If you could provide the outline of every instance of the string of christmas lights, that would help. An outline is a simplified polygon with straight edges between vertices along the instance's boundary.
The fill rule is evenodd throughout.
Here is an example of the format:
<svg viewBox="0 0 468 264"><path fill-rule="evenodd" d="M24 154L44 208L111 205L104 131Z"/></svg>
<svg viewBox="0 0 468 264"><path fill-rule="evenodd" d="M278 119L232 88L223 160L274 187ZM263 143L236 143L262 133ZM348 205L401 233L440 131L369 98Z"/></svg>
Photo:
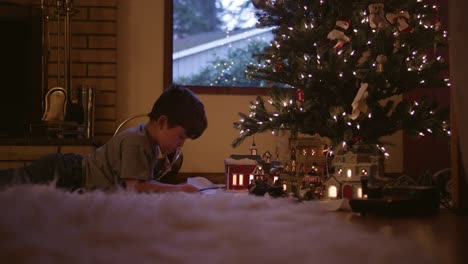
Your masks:
<svg viewBox="0 0 468 264"><path fill-rule="evenodd" d="M237 146L246 138L257 133L270 131L274 134L282 130L290 130L294 136L298 133L315 134L331 139L335 145L342 144L351 145L360 141L379 144L381 138L401 130L417 136L438 135L450 136L450 128L448 120L448 109L440 108L430 97L419 100L407 100L402 95L414 89L448 88L450 83L443 73L448 67L441 50L447 47L447 31L443 30L440 20L439 6L420 0L405 1L399 0L385 1L385 4L372 1L315 1L292 0L288 1L269 1L257 10L258 26L263 27L273 27L274 40L257 57L259 64L249 64L245 74L251 78L267 80L275 84L271 89L268 110L260 96L252 103L248 115L240 113L241 120L233 124L241 132L232 145Z"/></svg>

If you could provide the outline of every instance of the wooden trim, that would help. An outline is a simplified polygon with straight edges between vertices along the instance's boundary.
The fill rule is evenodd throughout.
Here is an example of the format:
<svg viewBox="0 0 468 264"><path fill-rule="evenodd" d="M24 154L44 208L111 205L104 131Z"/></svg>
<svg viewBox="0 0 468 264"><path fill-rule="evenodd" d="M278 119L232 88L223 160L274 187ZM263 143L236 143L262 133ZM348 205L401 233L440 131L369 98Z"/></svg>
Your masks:
<svg viewBox="0 0 468 264"><path fill-rule="evenodd" d="M173 11L173 0L168 1L164 1L164 56L163 79L163 84L166 89L172 82L172 78L173 74L172 69L172 64L173 42L173 15L172 17Z"/></svg>
<svg viewBox="0 0 468 264"><path fill-rule="evenodd" d="M235 87L217 86L213 87L201 86L185 86L194 92L198 94L214 94L237 95L266 95L268 94L268 90L267 88L255 87Z"/></svg>
<svg viewBox="0 0 468 264"><path fill-rule="evenodd" d="M452 206L455 210L460 211L468 211L468 189L465 176L465 171L464 171L459 148L458 133L458 125L456 121L455 104L453 88L452 87L450 98L451 141L451 169L452 191Z"/></svg>

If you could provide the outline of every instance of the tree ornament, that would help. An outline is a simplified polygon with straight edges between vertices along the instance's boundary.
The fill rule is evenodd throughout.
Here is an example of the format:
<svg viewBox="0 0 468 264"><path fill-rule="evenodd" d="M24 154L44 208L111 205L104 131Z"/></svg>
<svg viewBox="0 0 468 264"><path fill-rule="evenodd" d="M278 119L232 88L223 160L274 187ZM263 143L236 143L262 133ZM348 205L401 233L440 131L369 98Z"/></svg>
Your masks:
<svg viewBox="0 0 468 264"><path fill-rule="evenodd" d="M336 21L336 28L331 31L327 36L328 39L333 40L337 40L337 42L334 47L334 49L339 49L343 47L345 43L350 42L350 38L349 37L345 35L344 31L348 29L350 22L344 19L340 19Z"/></svg>
<svg viewBox="0 0 468 264"><path fill-rule="evenodd" d="M375 4L371 4L368 6L369 14L369 24L372 29L381 29L387 26L387 22L384 15L384 4L382 3L373 3Z"/></svg>
<svg viewBox="0 0 468 264"><path fill-rule="evenodd" d="M278 59L275 64L275 72L283 72L284 68L283 70L283 62L281 58L278 58Z"/></svg>
<svg viewBox="0 0 468 264"><path fill-rule="evenodd" d="M296 100L301 103L304 102L304 91L302 89L298 88L297 90L296 88Z"/></svg>
<svg viewBox="0 0 468 264"><path fill-rule="evenodd" d="M435 31L439 31L440 30L442 25L440 20L439 5L437 5L439 4L435 5L436 13L436 19L435 28L434 26L435 30Z"/></svg>
<svg viewBox="0 0 468 264"><path fill-rule="evenodd" d="M387 20L392 24L396 24L400 32L412 32L415 30L414 29L409 23L410 16L408 11L402 11L398 12L392 13L387 13L386 16Z"/></svg>
<svg viewBox="0 0 468 264"><path fill-rule="evenodd" d="M352 103L352 113L349 117L354 120L357 119L361 112L365 113L368 109L366 102L366 100L368 96L367 87L368 89L368 83L361 83L361 85Z"/></svg>
<svg viewBox="0 0 468 264"><path fill-rule="evenodd" d="M400 41L401 40L397 39L394 41L393 48L393 53L399 52L397 51L399 50L401 46Z"/></svg>
<svg viewBox="0 0 468 264"><path fill-rule="evenodd" d="M380 73L384 71L384 65L387 61L387 57L385 55L379 54L381 55L378 55L376 59L377 63L377 72Z"/></svg>
<svg viewBox="0 0 468 264"><path fill-rule="evenodd" d="M371 52L370 50L367 50L363 52L361 56L358 60L358 62L357 66L361 66L368 61L368 60L370 56Z"/></svg>

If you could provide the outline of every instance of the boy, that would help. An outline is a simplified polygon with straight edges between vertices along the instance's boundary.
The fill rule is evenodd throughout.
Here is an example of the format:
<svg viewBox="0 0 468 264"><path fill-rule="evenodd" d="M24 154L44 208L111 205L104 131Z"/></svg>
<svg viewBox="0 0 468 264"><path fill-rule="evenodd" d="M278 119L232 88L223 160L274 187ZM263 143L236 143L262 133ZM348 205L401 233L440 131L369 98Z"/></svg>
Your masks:
<svg viewBox="0 0 468 264"><path fill-rule="evenodd" d="M73 191L80 189L112 191L121 187L139 192L165 192L174 191L197 192L197 188L188 184L171 185L155 181L154 175L160 174L158 167L163 167L167 155L173 154L181 148L187 138L196 139L203 133L207 126L206 114L202 103L192 91L173 84L157 99L148 115L150 119L147 123L125 130L112 138L102 146L87 156L83 156L72 154L54 154L45 156L29 166L12 170L0 171L0 183L46 183L55 180L57 187Z"/></svg>

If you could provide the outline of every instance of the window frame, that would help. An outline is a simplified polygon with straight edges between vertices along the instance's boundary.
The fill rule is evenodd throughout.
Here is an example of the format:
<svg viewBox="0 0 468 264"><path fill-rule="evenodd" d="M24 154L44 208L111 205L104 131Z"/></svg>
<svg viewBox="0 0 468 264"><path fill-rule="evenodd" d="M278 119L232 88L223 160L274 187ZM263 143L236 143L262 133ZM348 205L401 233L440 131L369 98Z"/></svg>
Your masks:
<svg viewBox="0 0 468 264"><path fill-rule="evenodd" d="M164 1L164 64L163 81L164 87L168 87L173 81L173 73L172 69L173 63L172 59L173 49L173 0L168 1ZM268 88L264 87L246 87L224 86L205 86L183 85L198 94L209 94L232 95L266 95L268 92Z"/></svg>

